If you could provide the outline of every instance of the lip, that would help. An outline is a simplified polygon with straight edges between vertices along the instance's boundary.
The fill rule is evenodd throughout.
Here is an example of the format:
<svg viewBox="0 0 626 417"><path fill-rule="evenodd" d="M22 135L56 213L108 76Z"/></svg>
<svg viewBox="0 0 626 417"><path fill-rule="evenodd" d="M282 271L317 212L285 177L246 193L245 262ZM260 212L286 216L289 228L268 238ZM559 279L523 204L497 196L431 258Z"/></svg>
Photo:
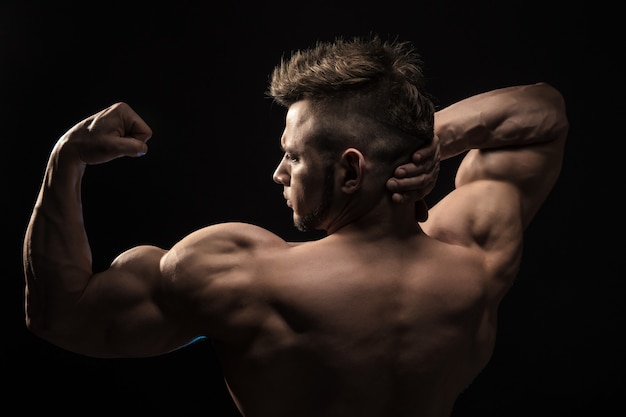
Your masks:
<svg viewBox="0 0 626 417"><path fill-rule="evenodd" d="M286 201L287 206L291 208L292 206L291 202L285 193L283 193L283 196Z"/></svg>

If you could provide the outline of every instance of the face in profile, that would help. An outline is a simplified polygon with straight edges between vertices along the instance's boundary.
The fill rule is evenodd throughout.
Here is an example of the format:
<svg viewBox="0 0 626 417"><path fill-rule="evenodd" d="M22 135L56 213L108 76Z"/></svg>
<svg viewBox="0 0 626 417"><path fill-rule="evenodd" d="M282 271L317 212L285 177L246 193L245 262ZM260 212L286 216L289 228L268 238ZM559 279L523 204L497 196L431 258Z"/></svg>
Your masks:
<svg viewBox="0 0 626 417"><path fill-rule="evenodd" d="M312 143L317 133L316 127L320 125L316 120L316 116L310 111L307 101L301 101L293 104L287 112L285 129L281 138L281 144L284 154L272 177L276 183L283 185L283 193L288 205L293 211L294 226L301 231L319 230L323 228L333 201L335 169L333 164L324 160Z"/></svg>

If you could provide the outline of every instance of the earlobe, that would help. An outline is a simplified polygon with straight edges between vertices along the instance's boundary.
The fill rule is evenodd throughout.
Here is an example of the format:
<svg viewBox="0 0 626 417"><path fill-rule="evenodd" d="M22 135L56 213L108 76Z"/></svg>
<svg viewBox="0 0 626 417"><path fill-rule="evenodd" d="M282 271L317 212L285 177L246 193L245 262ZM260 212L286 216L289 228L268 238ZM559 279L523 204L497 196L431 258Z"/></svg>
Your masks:
<svg viewBox="0 0 626 417"><path fill-rule="evenodd" d="M342 190L346 193L352 193L359 189L361 185L364 165L364 158L361 152L354 148L350 148L345 150L342 156L342 168L344 173L341 186Z"/></svg>

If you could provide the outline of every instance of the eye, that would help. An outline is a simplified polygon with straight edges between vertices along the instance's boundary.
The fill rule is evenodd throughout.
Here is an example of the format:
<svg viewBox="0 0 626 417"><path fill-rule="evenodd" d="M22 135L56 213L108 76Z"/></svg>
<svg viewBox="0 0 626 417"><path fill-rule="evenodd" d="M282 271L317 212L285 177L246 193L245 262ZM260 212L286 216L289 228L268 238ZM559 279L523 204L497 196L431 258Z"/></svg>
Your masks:
<svg viewBox="0 0 626 417"><path fill-rule="evenodd" d="M298 158L294 155L290 153L286 152L285 151L284 158L287 160L291 162L297 162L298 160Z"/></svg>

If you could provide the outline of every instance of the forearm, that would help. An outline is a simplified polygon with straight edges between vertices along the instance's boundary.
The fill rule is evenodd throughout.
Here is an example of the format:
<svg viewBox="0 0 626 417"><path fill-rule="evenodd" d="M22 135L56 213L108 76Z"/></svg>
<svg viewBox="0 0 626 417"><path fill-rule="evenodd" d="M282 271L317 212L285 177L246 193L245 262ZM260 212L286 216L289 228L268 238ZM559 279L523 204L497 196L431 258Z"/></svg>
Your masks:
<svg viewBox="0 0 626 417"><path fill-rule="evenodd" d="M549 85L544 83L517 86L498 89L470 97L453 104L435 113L435 134L439 137L441 158L446 159L471 149L487 149L544 142L558 137L562 131L567 129L563 100L559 92Z"/></svg>
<svg viewBox="0 0 626 417"><path fill-rule="evenodd" d="M49 159L40 191L25 235L23 260L26 280L26 303L27 324L34 332L41 335L53 331L51 327L57 319L68 313L81 295L92 273L92 256L83 221L81 197L81 182L85 166L69 149L63 149L63 139L54 148Z"/></svg>

